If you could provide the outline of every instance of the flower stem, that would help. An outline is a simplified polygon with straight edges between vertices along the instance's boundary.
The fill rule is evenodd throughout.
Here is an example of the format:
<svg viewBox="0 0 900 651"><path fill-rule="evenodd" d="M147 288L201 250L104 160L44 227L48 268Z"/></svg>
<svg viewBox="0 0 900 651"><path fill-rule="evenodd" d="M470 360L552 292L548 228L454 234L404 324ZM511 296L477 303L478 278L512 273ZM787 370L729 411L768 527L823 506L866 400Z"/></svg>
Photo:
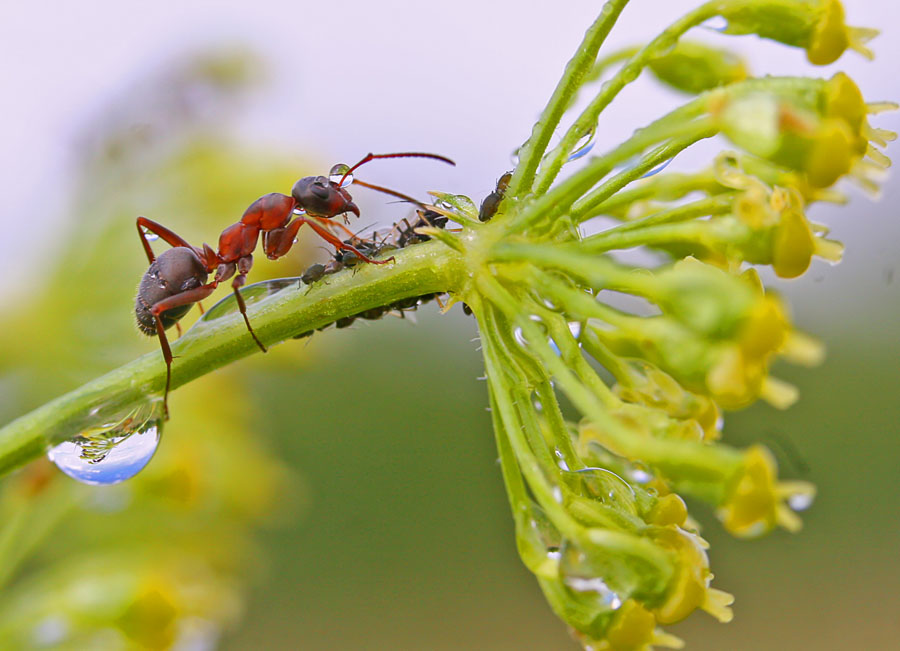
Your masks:
<svg viewBox="0 0 900 651"><path fill-rule="evenodd" d="M574 57L568 63L564 73L544 110L533 128L531 136L521 148L519 153L520 161L513 175L507 192L510 197L521 197L530 192L537 168L551 138L572 99L596 61L598 51L629 0L609 0L603 7L599 16L588 30Z"/></svg>
<svg viewBox="0 0 900 651"><path fill-rule="evenodd" d="M440 243L429 242L397 252L395 262L387 265L362 265L351 273L336 274L313 286L311 292L285 290L267 300L248 306L248 316L260 341L269 346L351 315L405 298L429 293L460 290L465 278L463 257ZM52 401L0 428L0 475L44 454L48 447L67 439L91 425L97 411L117 409L132 405L162 392L167 372L160 351L153 351ZM201 321L173 345L172 389L176 388L215 369L259 351L239 314L235 312L212 321Z"/></svg>

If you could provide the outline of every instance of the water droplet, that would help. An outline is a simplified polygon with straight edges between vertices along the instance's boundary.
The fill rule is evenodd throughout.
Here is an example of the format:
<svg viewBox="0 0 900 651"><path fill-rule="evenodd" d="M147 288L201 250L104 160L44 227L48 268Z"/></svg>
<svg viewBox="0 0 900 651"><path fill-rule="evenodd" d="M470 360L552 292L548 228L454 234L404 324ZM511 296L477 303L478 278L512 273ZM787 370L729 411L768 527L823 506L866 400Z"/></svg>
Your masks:
<svg viewBox="0 0 900 651"><path fill-rule="evenodd" d="M793 511L804 511L812 506L814 499L814 495L810 492L803 492L801 493L794 493L788 497L788 504Z"/></svg>
<svg viewBox="0 0 900 651"><path fill-rule="evenodd" d="M630 472L630 478L635 482L640 484L644 484L649 482L653 478L650 474L643 470L639 469L635 469Z"/></svg>
<svg viewBox="0 0 900 651"><path fill-rule="evenodd" d="M552 493L554 500L561 504L563 503L564 499L563 493L559 486L554 486L552 489Z"/></svg>
<svg viewBox="0 0 900 651"><path fill-rule="evenodd" d="M603 502L616 502L619 507L626 508L633 507L636 496L633 488L621 476L610 470L599 467L587 467L572 471L570 475L577 476L581 483L583 496L598 499Z"/></svg>
<svg viewBox="0 0 900 651"><path fill-rule="evenodd" d="M567 162L571 162L579 159L587 155L594 148L594 138L596 134L596 126L593 126L588 132L584 134L576 145L574 150L567 159Z"/></svg>
<svg viewBox="0 0 900 651"><path fill-rule="evenodd" d="M58 646L65 640L69 633L70 627L69 621L63 616L51 614L38 621L34 626L31 632L34 645L40 647Z"/></svg>
<svg viewBox="0 0 900 651"><path fill-rule="evenodd" d="M524 347L528 347L528 343L525 338L521 327L516 327L513 332L514 338L518 344Z"/></svg>
<svg viewBox="0 0 900 651"><path fill-rule="evenodd" d="M142 229L146 240L151 241L155 241L159 239L159 235L144 228Z"/></svg>
<svg viewBox="0 0 900 651"><path fill-rule="evenodd" d="M248 307L271 297L283 291L299 287L300 277L289 277L264 281L248 285L240 290L245 303ZM206 311L195 326L218 319L230 314L240 312L234 293L229 294Z"/></svg>
<svg viewBox="0 0 900 651"><path fill-rule="evenodd" d="M560 557L561 535L542 509L531 501L521 504L516 514L516 540L519 553L525 565L533 572L538 574L555 575Z"/></svg>
<svg viewBox="0 0 900 651"><path fill-rule="evenodd" d="M606 559L599 556L606 556L599 553L597 556L589 555L577 546L569 541L564 541L560 550L559 573L564 584L573 591L589 599L592 607L602 611L614 611L622 607L623 599L606 582L602 577L603 570L602 566Z"/></svg>
<svg viewBox="0 0 900 651"><path fill-rule="evenodd" d="M640 177L642 178L647 178L657 174L665 169L674 159L674 157L667 160L651 170Z"/></svg>
<svg viewBox="0 0 900 651"><path fill-rule="evenodd" d="M62 472L83 483L95 485L105 485L118 483L132 477L145 467L156 451L160 438L163 413L162 400L153 400L131 409L121 418L110 417L103 423L82 431L69 440L55 446L47 452L48 458L56 464Z"/></svg>
<svg viewBox="0 0 900 651"><path fill-rule="evenodd" d="M301 216L307 214L306 210L301 208L294 208L292 212L293 212L294 215Z"/></svg>
<svg viewBox="0 0 900 651"><path fill-rule="evenodd" d="M729 26L728 20L721 16L714 16L700 25L703 28L722 33L728 30Z"/></svg>
<svg viewBox="0 0 900 651"><path fill-rule="evenodd" d="M332 167L329 173L329 180L333 183L338 184L342 187L346 187L353 183L353 175L349 174L345 178L345 174L349 171L350 167L340 162Z"/></svg>
<svg viewBox="0 0 900 651"><path fill-rule="evenodd" d="M513 166L517 166L519 162L520 158L519 153L520 150L521 149L517 148L511 152L510 159Z"/></svg>
<svg viewBox="0 0 900 651"><path fill-rule="evenodd" d="M582 322L577 321L573 321L568 323L568 327L572 335L576 340L580 338L582 330Z"/></svg>

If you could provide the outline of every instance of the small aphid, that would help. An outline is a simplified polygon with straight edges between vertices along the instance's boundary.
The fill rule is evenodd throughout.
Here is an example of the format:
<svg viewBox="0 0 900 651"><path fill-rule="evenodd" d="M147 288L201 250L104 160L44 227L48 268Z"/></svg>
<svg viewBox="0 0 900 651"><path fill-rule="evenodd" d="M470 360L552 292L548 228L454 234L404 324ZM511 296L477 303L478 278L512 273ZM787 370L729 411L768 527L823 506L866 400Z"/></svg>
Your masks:
<svg viewBox="0 0 900 651"><path fill-rule="evenodd" d="M497 212L503 200L513 173L508 171L498 179L495 190L486 196L480 207L479 214L479 220L483 222L489 221Z"/></svg>

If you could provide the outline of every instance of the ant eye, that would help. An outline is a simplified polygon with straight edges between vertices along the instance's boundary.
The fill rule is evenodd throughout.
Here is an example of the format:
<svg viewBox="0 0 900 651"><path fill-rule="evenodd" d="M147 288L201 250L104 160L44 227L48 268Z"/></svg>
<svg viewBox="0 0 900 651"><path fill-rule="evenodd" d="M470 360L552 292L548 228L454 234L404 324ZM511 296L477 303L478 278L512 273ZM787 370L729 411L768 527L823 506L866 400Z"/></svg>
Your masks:
<svg viewBox="0 0 900 651"><path fill-rule="evenodd" d="M330 195L330 188L320 182L316 182L311 185L309 189L312 194L318 198L323 199L328 199Z"/></svg>

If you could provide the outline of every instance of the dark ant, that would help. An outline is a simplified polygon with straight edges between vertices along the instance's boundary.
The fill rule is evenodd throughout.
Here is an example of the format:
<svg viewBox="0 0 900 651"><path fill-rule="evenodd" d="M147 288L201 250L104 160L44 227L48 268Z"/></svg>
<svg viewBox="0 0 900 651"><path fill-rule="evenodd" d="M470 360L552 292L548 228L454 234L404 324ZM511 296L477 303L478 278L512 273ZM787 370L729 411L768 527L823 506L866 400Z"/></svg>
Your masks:
<svg viewBox="0 0 900 651"><path fill-rule="evenodd" d="M482 222L488 222L497 212L504 197L513 173L509 171L500 177L497 182L496 189L485 197L480 207L479 214L479 220Z"/></svg>
<svg viewBox="0 0 900 651"><path fill-rule="evenodd" d="M166 365L164 408L168 417L167 399L171 381L172 354L165 331L183 317L194 303L198 303L212 294L219 284L233 277L232 288L249 333L261 351L267 352L251 326L240 291L252 266L253 254L262 233L263 249L269 259L274 260L284 256L292 247L299 229L305 224L338 250L351 252L362 262L384 265L394 259L374 260L347 241L341 241L331 229L336 226L352 236L351 232L332 218L350 212L359 217L360 211L345 188L345 180L423 206L421 202L401 193L352 178L352 171L375 159L411 157L428 158L455 165L453 161L440 155L416 152L401 152L385 154L368 154L352 167L337 165L332 168L330 177L320 176L303 177L295 183L290 196L274 193L264 195L249 206L239 221L225 229L220 235L217 251L204 243L202 248L192 246L180 236L158 223L143 217L137 217L137 229L150 264L138 287L135 310L139 329L145 334L158 336ZM147 238L148 233L155 234L173 247L156 257ZM208 275L214 271L213 281L207 283Z"/></svg>

